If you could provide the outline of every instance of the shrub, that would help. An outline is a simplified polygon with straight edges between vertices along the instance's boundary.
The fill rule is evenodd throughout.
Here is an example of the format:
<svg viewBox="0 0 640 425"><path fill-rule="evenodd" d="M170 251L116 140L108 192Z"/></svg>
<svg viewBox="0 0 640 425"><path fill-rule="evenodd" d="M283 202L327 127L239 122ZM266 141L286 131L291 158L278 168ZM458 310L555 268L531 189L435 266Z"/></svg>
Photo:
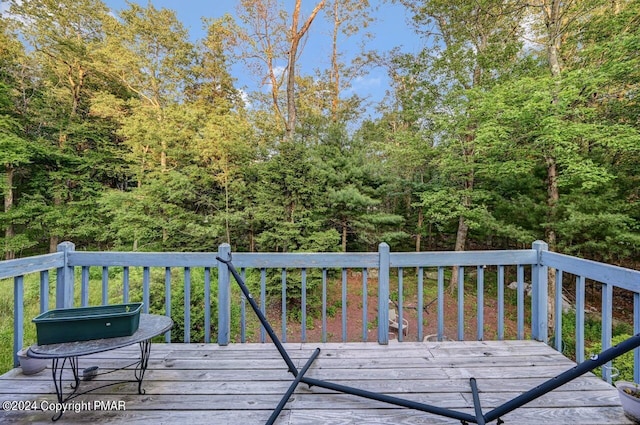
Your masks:
<svg viewBox="0 0 640 425"><path fill-rule="evenodd" d="M632 350L616 358L612 361L612 367L620 373L615 378L615 380L633 381L634 365L633 350ZM588 347L587 354L596 354L602 352L602 345L600 342L596 342ZM620 334L612 337L612 346L616 345L631 337L629 334ZM592 371L598 376L602 376L602 370L600 366Z"/></svg>

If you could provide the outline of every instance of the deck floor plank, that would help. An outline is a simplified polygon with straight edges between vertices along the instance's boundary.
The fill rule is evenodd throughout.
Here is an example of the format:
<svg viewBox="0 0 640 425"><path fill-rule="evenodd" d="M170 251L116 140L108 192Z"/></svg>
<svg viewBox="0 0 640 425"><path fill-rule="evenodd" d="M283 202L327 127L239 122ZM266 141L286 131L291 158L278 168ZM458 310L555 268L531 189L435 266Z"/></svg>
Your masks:
<svg viewBox="0 0 640 425"><path fill-rule="evenodd" d="M546 345L535 341L450 341L444 342L392 342L385 346L373 343L284 344L296 367L301 368L317 346L322 351L306 376L473 414L473 403L469 383L470 376L477 379L482 407L486 412L570 368L575 364ZM65 412L60 423L128 424L141 425L178 423L199 424L263 424L293 380L273 344L233 344L222 347L215 344L154 344L144 383L146 394L138 395L136 383L126 383L100 389L72 400L82 404L77 412ZM292 396L276 423L280 425L321 424L460 424L456 420L301 384ZM518 409L502 418L508 424L526 425L547 422L557 424L631 424L622 412L615 388L589 373ZM17 368L0 376L0 399L29 401L45 405L56 400L49 368L35 375L25 377ZM80 368L97 365L104 371L120 367L139 355L135 346L80 358ZM41 409L34 411L0 411L0 424L51 424L52 413ZM132 371L118 371L81 384L81 389L132 377ZM108 410L86 407L96 402L108 404L122 402L127 410Z"/></svg>

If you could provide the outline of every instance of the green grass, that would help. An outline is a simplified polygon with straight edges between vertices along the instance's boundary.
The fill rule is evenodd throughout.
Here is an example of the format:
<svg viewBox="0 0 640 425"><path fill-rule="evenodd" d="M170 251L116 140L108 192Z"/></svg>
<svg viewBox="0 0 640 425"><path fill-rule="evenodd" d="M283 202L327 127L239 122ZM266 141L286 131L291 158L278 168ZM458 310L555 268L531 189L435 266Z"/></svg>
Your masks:
<svg viewBox="0 0 640 425"><path fill-rule="evenodd" d="M0 315L3 319L0 322L0 373L4 373L13 367L14 349L14 284L13 279L0 280ZM39 275L29 275L24 277L24 319L23 323L24 329L24 334L23 338L25 347L36 342L36 332L35 325L31 320L35 317L40 314L39 303L40 305L40 282ZM50 277L49 296L51 305L48 307L53 308L55 296L55 273ZM16 351L22 348L18 347Z"/></svg>
<svg viewBox="0 0 640 425"><path fill-rule="evenodd" d="M13 368L14 290L13 279L0 280L0 315L3 319L0 323L0 374ZM31 320L40 314L40 281L39 274L24 276L24 332L23 336L24 346L28 346L36 342L36 329ZM195 267L191 272L191 319L190 334L192 342L202 342L204 338L204 269ZM184 337L184 276L182 268L173 268L171 275L171 316L176 324L171 333L173 342L182 342ZM150 278L150 313L165 314L165 297L164 268L151 269ZM123 303L123 267L109 267L108 300L109 304ZM89 305L102 305L102 267L91 267L89 275ZM139 302L143 300L143 269L138 267L129 269L129 302ZM212 268L211 279L211 307L212 327L217 323L217 277ZM49 278L49 309L55 308L56 274L53 270ZM78 267L76 271L74 302L75 307L81 305L81 271ZM239 302L234 301L232 309L232 324L237 323L239 329ZM211 329L211 338L215 341L217 329ZM237 331L232 328L232 334Z"/></svg>

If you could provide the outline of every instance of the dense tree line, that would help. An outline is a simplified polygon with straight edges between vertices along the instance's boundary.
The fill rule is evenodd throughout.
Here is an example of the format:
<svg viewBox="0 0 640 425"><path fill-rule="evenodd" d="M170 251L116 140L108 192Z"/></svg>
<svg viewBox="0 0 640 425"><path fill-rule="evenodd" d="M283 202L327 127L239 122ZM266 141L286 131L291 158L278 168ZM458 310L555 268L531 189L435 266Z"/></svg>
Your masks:
<svg viewBox="0 0 640 425"><path fill-rule="evenodd" d="M65 238L86 249L211 251L224 241L241 251L369 251L385 240L396 250L415 250L528 247L534 239L546 239L555 250L637 267L640 240L640 1L402 0L425 47L417 54L366 51L347 61L341 53L342 42L355 36L366 40L369 2L342 0L320 0L305 13L297 0L291 10L272 0L242 0L236 16L207 21L207 37L193 44L174 11L131 3L115 15L99 0L11 1L9 12L0 16L0 156L4 210L0 218L4 259L54 249ZM385 66L393 83L377 117L362 121L365 99L349 94L350 83L370 66ZM329 23L334 35L327 38L329 67L305 76L295 62L306 53L301 42L320 18ZM230 64L236 60L266 84L264 90L248 94L237 88Z"/></svg>

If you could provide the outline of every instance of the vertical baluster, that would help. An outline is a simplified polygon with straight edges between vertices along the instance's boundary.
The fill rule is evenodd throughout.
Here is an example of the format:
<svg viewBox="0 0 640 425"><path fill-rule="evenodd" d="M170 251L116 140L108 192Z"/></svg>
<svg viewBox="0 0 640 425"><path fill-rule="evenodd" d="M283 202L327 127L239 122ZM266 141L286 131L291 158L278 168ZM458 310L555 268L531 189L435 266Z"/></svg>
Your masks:
<svg viewBox="0 0 640 425"><path fill-rule="evenodd" d="M143 267L143 312L149 314L150 296L150 271L149 267Z"/></svg>
<svg viewBox="0 0 640 425"><path fill-rule="evenodd" d="M634 335L640 334L640 293L635 292L633 297L634 301ZM640 383L640 347L634 349L634 382Z"/></svg>
<svg viewBox="0 0 640 425"><path fill-rule="evenodd" d="M246 343L246 298L242 292L241 294L241 343ZM240 274L243 282L246 282L246 268L241 268Z"/></svg>
<svg viewBox="0 0 640 425"><path fill-rule="evenodd" d="M281 300L281 306L282 314L281 318L282 324L282 342L287 342L286 334L287 330L287 323L286 312L287 314L286 308L287 298L286 269L284 268L282 269L281 280L282 289Z"/></svg>
<svg viewBox="0 0 640 425"><path fill-rule="evenodd" d="M518 265L517 268L517 339L521 341L524 337L524 326L525 296L524 273L524 265Z"/></svg>
<svg viewBox="0 0 640 425"><path fill-rule="evenodd" d="M81 269L81 307L85 307L89 305L89 266L82 266Z"/></svg>
<svg viewBox="0 0 640 425"><path fill-rule="evenodd" d="M404 337L403 332L403 268L398 266L398 317L397 315L398 321L398 341L402 342Z"/></svg>
<svg viewBox="0 0 640 425"><path fill-rule="evenodd" d="M580 363L584 361L584 322L585 316L584 312L585 300L585 276L578 276L576 279L576 347L576 362Z"/></svg>
<svg viewBox="0 0 640 425"><path fill-rule="evenodd" d="M17 367L19 363L17 352L23 348L24 340L24 277L22 275L14 277L14 318L13 341L13 366Z"/></svg>
<svg viewBox="0 0 640 425"><path fill-rule="evenodd" d="M444 267L438 267L437 298L437 337L438 341L442 341L444 337Z"/></svg>
<svg viewBox="0 0 640 425"><path fill-rule="evenodd" d="M171 317L171 271L170 267L166 267L165 270L165 314L167 317ZM167 331L165 334L165 340L167 343L171 342L171 331Z"/></svg>
<svg viewBox="0 0 640 425"><path fill-rule="evenodd" d="M345 342L347 341L347 269L343 267L342 272L342 341Z"/></svg>
<svg viewBox="0 0 640 425"><path fill-rule="evenodd" d="M325 343L327 342L327 269L323 267L322 272L322 342Z"/></svg>
<svg viewBox="0 0 640 425"><path fill-rule="evenodd" d="M458 272L458 340L463 342L464 338L464 267L460 265Z"/></svg>
<svg viewBox="0 0 640 425"><path fill-rule="evenodd" d="M499 264L497 272L498 298L498 315L497 319L498 333L497 337L499 341L504 339L504 301L504 266Z"/></svg>
<svg viewBox="0 0 640 425"><path fill-rule="evenodd" d="M204 270L204 327L205 325L204 334L204 343L211 343L211 267L205 267Z"/></svg>
<svg viewBox="0 0 640 425"><path fill-rule="evenodd" d="M191 287L191 272L189 267L185 267L184 270L184 343L190 343L190 309L191 293L190 295Z"/></svg>
<svg viewBox="0 0 640 425"><path fill-rule="evenodd" d="M363 268L362 273L363 298L363 316L362 321L363 319L362 339L365 343L368 339L368 283L367 268Z"/></svg>
<svg viewBox="0 0 640 425"><path fill-rule="evenodd" d="M423 268L419 266L418 271L418 289L417 312L417 341L423 341L423 323L424 301L424 289L423 272Z"/></svg>
<svg viewBox="0 0 640 425"><path fill-rule="evenodd" d="M45 270L40 272L40 313L43 313L49 310L49 270Z"/></svg>
<svg viewBox="0 0 640 425"><path fill-rule="evenodd" d="M102 305L108 305L109 301L108 292L109 282L108 267L103 265L102 270Z"/></svg>
<svg viewBox="0 0 640 425"><path fill-rule="evenodd" d="M602 323L601 346L603 351L611 347L612 331L612 308L613 286L608 284L602 283ZM611 383L611 367L612 363L610 361L602 367L602 378L609 383Z"/></svg>
<svg viewBox="0 0 640 425"><path fill-rule="evenodd" d="M484 297L484 267L481 265L477 267L477 340L481 342L484 338Z"/></svg>
<svg viewBox="0 0 640 425"><path fill-rule="evenodd" d="M563 352L562 345L562 301L559 304L556 297L555 316L555 347L558 352ZM562 290L563 270L556 270L555 277L555 286L556 296L559 292L561 301L562 299Z"/></svg>
<svg viewBox="0 0 640 425"><path fill-rule="evenodd" d="M126 266L123 269L123 303L126 303L125 304L129 302L129 268L130 267Z"/></svg>
<svg viewBox="0 0 640 425"><path fill-rule="evenodd" d="M266 269L261 267L260 271L261 281L260 288L261 309L262 313L266 316ZM266 330L262 324L260 324L260 340L263 344L266 340Z"/></svg>
<svg viewBox="0 0 640 425"><path fill-rule="evenodd" d="M302 284L301 292L302 290L301 297L301 342L306 342L306 321L307 315L306 317L307 291L307 282L306 269L302 267L301 274L301 286Z"/></svg>

